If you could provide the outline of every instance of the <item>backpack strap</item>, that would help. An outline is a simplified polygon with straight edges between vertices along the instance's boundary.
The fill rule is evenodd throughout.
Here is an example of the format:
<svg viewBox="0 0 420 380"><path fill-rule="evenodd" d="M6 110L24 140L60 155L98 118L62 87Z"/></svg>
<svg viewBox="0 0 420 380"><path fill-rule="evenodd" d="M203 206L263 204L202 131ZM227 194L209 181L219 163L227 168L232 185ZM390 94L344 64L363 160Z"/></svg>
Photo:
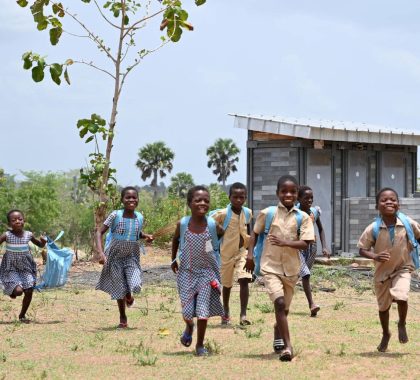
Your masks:
<svg viewBox="0 0 420 380"><path fill-rule="evenodd" d="M418 249L418 243L414 235L414 232L410 222L407 216L401 212L398 211L397 214L398 219L402 222L406 230L407 236L409 241L412 246L411 256L415 267L417 270L420 266L420 261Z"/></svg>
<svg viewBox="0 0 420 380"><path fill-rule="evenodd" d="M223 228L226 232L226 230L229 225L232 216L232 212L231 205L230 203L226 208L226 215L223 224Z"/></svg>
<svg viewBox="0 0 420 380"><path fill-rule="evenodd" d="M297 225L297 234L299 239L300 234L300 230L302 223L303 219L303 215L301 210L295 209L295 214Z"/></svg>
<svg viewBox="0 0 420 380"><path fill-rule="evenodd" d="M314 206L310 207L311 212L314 216L314 222L316 222L316 221L319 217L319 211L317 207L312 207Z"/></svg>
<svg viewBox="0 0 420 380"><path fill-rule="evenodd" d="M382 225L382 218L379 216L377 216L374 221L373 224L372 234L374 242L376 242L377 239L379 234L381 223Z"/></svg>
<svg viewBox="0 0 420 380"><path fill-rule="evenodd" d="M217 233L216 222L213 218L209 217L207 217L207 223L211 237L213 249L214 251L218 251L219 249L219 239Z"/></svg>
<svg viewBox="0 0 420 380"><path fill-rule="evenodd" d="M277 206L270 206L268 209L267 216L266 214L265 222L264 235L266 235L268 234L276 212L277 208Z"/></svg>
<svg viewBox="0 0 420 380"><path fill-rule="evenodd" d="M248 208L243 206L242 209L245 215L245 220L246 224L249 224L251 220L251 210Z"/></svg>
<svg viewBox="0 0 420 380"><path fill-rule="evenodd" d="M186 216L182 218L180 222L180 236L179 240L180 244L179 249L182 251L183 246L184 248L185 240L185 235L188 225L189 221L191 217L190 216Z"/></svg>

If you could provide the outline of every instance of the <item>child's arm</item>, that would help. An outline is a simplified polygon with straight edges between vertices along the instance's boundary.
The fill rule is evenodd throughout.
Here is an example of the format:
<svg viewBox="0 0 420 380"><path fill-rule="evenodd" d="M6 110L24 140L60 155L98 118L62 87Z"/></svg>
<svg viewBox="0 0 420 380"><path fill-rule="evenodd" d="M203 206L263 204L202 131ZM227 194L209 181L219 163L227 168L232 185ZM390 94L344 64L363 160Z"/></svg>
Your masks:
<svg viewBox="0 0 420 380"><path fill-rule="evenodd" d="M253 253L255 245L255 241L256 242L258 238L258 234L257 234L253 231L251 231L251 235L249 241L248 248L248 252L245 265L244 268L247 272L252 273L254 270L255 266Z"/></svg>
<svg viewBox="0 0 420 380"><path fill-rule="evenodd" d="M388 251L384 251L377 253L373 252L372 250L368 250L363 248L360 248L359 251L359 255L379 262L385 262L389 260L390 258L390 254Z"/></svg>
<svg viewBox="0 0 420 380"><path fill-rule="evenodd" d="M387 262L390 258L390 254L387 250L377 253L376 253L370 249L375 246L375 240L373 237L373 223L365 229L360 238L357 245L359 248L359 255L379 262Z"/></svg>
<svg viewBox="0 0 420 380"><path fill-rule="evenodd" d="M271 244L283 247L288 247L300 250L305 250L312 241L310 240L288 240L282 239L275 235L271 234L270 233L267 237L268 240Z"/></svg>
<svg viewBox="0 0 420 380"><path fill-rule="evenodd" d="M319 232L321 243L323 255L327 257L328 258L330 258L331 254L327 247L325 235L325 231L324 230L319 216L316 221L317 227Z"/></svg>
<svg viewBox="0 0 420 380"><path fill-rule="evenodd" d="M142 232L140 232L140 237L138 238L142 239L145 239L147 243L148 242L153 242L154 240L154 236L151 234L146 234Z"/></svg>
<svg viewBox="0 0 420 380"><path fill-rule="evenodd" d="M109 228L108 226L104 224L101 228L96 230L96 243L99 256L99 263L101 264L105 264L106 262L106 257L103 251L103 247L102 236L106 233Z"/></svg>
<svg viewBox="0 0 420 380"><path fill-rule="evenodd" d="M224 235L225 231L222 226L218 223L216 223L216 229L217 235L219 239Z"/></svg>
<svg viewBox="0 0 420 380"><path fill-rule="evenodd" d="M6 235L4 232L0 237L0 244L1 244L6 241Z"/></svg>
<svg viewBox="0 0 420 380"><path fill-rule="evenodd" d="M176 260L176 258L179 246L180 230L180 222L178 222L176 228L174 235L172 239L172 248L171 261L172 259L171 267L172 271L176 274L178 271L178 264Z"/></svg>
<svg viewBox="0 0 420 380"><path fill-rule="evenodd" d="M47 241L44 236L40 236L40 239L38 239L33 236L32 235L31 241L32 243L41 248L45 247Z"/></svg>

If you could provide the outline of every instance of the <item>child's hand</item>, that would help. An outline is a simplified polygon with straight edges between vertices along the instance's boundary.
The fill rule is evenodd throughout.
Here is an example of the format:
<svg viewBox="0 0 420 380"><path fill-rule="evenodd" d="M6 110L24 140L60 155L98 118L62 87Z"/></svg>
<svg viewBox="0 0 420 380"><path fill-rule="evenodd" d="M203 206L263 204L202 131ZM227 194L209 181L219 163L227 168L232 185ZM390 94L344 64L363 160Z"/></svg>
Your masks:
<svg viewBox="0 0 420 380"><path fill-rule="evenodd" d="M331 255L331 254L327 248L323 248L322 252L323 254L323 256L327 257L329 259Z"/></svg>
<svg viewBox="0 0 420 380"><path fill-rule="evenodd" d="M100 254L99 263L100 264L104 265L106 262L106 257L104 253L103 252Z"/></svg>
<svg viewBox="0 0 420 380"><path fill-rule="evenodd" d="M179 269L178 268L178 264L176 260L174 260L171 265L171 268L174 273L177 274Z"/></svg>
<svg viewBox="0 0 420 380"><path fill-rule="evenodd" d="M281 246L281 247L286 245L284 240L279 238L279 237L275 235L269 234L267 237L268 241L272 244L274 245Z"/></svg>
<svg viewBox="0 0 420 380"><path fill-rule="evenodd" d="M243 269L247 271L245 272L252 273L254 271L255 265L253 258L248 258L247 256L245 265Z"/></svg>
<svg viewBox="0 0 420 380"><path fill-rule="evenodd" d="M390 257L390 253L387 251L384 251L380 252L374 256L374 260L380 262L384 262L389 261Z"/></svg>
<svg viewBox="0 0 420 380"><path fill-rule="evenodd" d="M148 241L149 243L154 241L154 239L153 235L149 234L144 234L143 232L143 236L147 243Z"/></svg>

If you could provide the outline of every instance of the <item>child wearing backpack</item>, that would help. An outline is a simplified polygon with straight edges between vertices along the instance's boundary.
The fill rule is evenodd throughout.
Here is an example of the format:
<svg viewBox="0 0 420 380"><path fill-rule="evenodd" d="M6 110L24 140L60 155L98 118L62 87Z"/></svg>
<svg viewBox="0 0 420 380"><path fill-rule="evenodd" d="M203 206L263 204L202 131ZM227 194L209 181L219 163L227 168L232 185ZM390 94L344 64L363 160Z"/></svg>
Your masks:
<svg viewBox="0 0 420 380"><path fill-rule="evenodd" d="M135 210L138 204L138 193L136 188L130 186L124 188L121 192L121 201L124 207L124 210L116 210L111 213L104 222L102 228L96 232L96 239L97 247L100 257L99 263L103 264L103 268L96 289L101 290L111 295L111 299L116 299L118 305L120 317L120 322L117 328L127 328L126 306L131 307L134 303L133 293L140 292L141 287L140 246L138 240L143 238L148 242L153 241L153 236L142 232L143 216ZM102 242L102 237L108 230L110 228L110 235L108 235L104 253Z"/></svg>
<svg viewBox="0 0 420 380"><path fill-rule="evenodd" d="M278 180L276 194L279 200L278 205L267 208L261 211L256 220L250 239L245 270L252 272L256 267L256 272L260 271L270 298L274 304L276 321L274 328L274 338L273 347L279 354L280 361L291 361L293 357L293 351L289 331L287 317L294 292L294 288L298 280L301 263L298 250L305 250L314 239L313 223L308 215L302 212L295 206L298 193L298 182L293 176L285 175ZM261 247L262 252L255 252L254 258L254 247L258 238L257 248Z"/></svg>
<svg viewBox="0 0 420 380"><path fill-rule="evenodd" d="M316 258L317 250L317 244L316 239L309 245L307 249L300 252L301 262L300 276L302 280L302 284L308 303L311 317L316 317L321 307L313 302L310 281L311 270ZM329 258L330 257L330 253L327 247L324 230L320 219L321 209L317 206L313 207L313 190L308 186L304 185L299 188L298 196L299 208L304 212L309 215L314 225L316 224L319 233L323 255Z"/></svg>
<svg viewBox="0 0 420 380"><path fill-rule="evenodd" d="M241 306L240 317L240 325L250 325L251 323L247 318L246 314L249 296L249 283L252 279L252 274L244 270L247 254L246 250L249 242L249 228L252 217L252 213L250 209L243 206L247 197L247 190L244 184L237 182L232 184L229 190L229 196L230 204L225 208L209 214L215 221L224 227L224 234L220 244L221 266L221 281L223 288L222 292L223 298L224 316L222 316L222 325L226 325L230 323L230 317L229 302L232 287L236 276L240 286L240 302Z"/></svg>
<svg viewBox="0 0 420 380"><path fill-rule="evenodd" d="M188 347L192 344L194 325L193 318L197 317L197 339L195 351L197 356L207 356L208 352L204 345L204 339L206 331L208 318L214 316L224 316L223 309L220 299L220 284L219 255L218 251L219 239L223 234L223 229L210 217L206 217L210 203L210 195L208 189L202 186L195 186L187 192L187 201L192 216L184 217L178 222L172 242L172 261L171 268L177 276L177 285L181 303L183 318L186 325L180 341L183 346ZM180 263L177 262L178 250Z"/></svg>
<svg viewBox="0 0 420 380"><path fill-rule="evenodd" d="M380 352L386 352L391 335L389 328L389 310L393 301L397 303L399 319L398 324L398 332L399 342L403 344L408 342L406 327L406 320L408 308L408 296L410 288L411 274L415 268L415 263L418 263L418 252L412 249L417 247L417 241L420 237L420 225L416 222L399 211L399 200L397 192L390 188L383 188L376 194L376 208L379 212L377 219L366 228L360 238L358 245L360 255L375 260L375 266L374 282L379 312L379 317L382 329L382 339L377 348Z"/></svg>
<svg viewBox="0 0 420 380"><path fill-rule="evenodd" d="M23 323L30 323L30 319L25 316L32 300L33 292L36 283L37 275L37 269L35 261L34 261L29 243L30 242L41 248L45 246L47 240L42 236L38 239L34 237L32 232L24 230L25 219L21 210L13 209L7 213L7 219L9 230L0 236L0 244L6 241L6 251L1 262L0 269L0 279L4 287L4 293L14 299L23 294L22 306L19 316L19 321Z"/></svg>

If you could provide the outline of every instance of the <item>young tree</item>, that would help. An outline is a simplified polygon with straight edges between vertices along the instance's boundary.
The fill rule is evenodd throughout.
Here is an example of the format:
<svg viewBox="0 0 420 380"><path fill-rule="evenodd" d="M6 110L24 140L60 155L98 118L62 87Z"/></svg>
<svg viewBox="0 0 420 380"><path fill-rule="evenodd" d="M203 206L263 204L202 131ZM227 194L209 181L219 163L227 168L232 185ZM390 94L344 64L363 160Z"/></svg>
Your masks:
<svg viewBox="0 0 420 380"><path fill-rule="evenodd" d="M136 166L142 171L141 179L144 181L149 178L153 178L150 185L154 188L154 197L156 200L157 192L157 187L158 175L162 178L166 176L166 171L171 172L173 166L172 162L175 155L173 151L165 145L163 141L159 141L154 143L148 144L139 150L138 154L139 158L136 163Z"/></svg>
<svg viewBox="0 0 420 380"><path fill-rule="evenodd" d="M237 146L232 139L224 139L220 138L215 141L215 143L207 149L208 162L207 164L208 168L214 167L213 173L218 176L217 181L222 183L224 188L227 179L231 172L236 172L237 170L235 163L239 161L238 153L239 155L240 150Z"/></svg>
<svg viewBox="0 0 420 380"><path fill-rule="evenodd" d="M106 59L106 63L99 64L87 58L69 59L61 63L47 63L43 55L29 51L22 55L24 69L32 71L32 79L36 82L42 81L48 68L52 80L59 86L64 79L70 85L68 67L74 64L80 64L98 70L112 80L110 97L112 101L108 123L100 116L94 113L88 118L82 119L77 122L80 137L85 139L86 144L92 141L95 145L94 152L90 154L90 166L82 170L81 177L85 182L97 195L99 201L95 209L95 223L98 229L105 219L107 201L115 191L114 169L110 167L119 102L123 88L129 74L141 63L144 58L170 42L178 42L184 29L193 31L193 27L188 21L188 13L184 10L182 0L109 0L102 4L95 0L80 0L85 4L95 8L103 21L114 33L116 49L109 48L112 44L107 42L94 31L83 18L83 11L78 13L69 9L68 4L74 6L74 1L67 0L68 5L53 0L17 0L17 4L24 8L31 2L30 10L39 31L48 30L51 45L57 45L64 31L74 37L86 38L91 41L94 47L100 51ZM162 35L160 43L154 48L139 48L137 34L154 19L161 18L160 31L166 31L166 36ZM64 27L64 20L72 21L81 31L77 34ZM105 141L105 153L101 152L100 138ZM197 6L204 4L207 0L194 0Z"/></svg>
<svg viewBox="0 0 420 380"><path fill-rule="evenodd" d="M185 172L181 172L171 177L171 183L169 187L168 188L168 193L172 195L176 196L180 198L185 199L187 195L188 189L194 186L194 181L192 175Z"/></svg>

